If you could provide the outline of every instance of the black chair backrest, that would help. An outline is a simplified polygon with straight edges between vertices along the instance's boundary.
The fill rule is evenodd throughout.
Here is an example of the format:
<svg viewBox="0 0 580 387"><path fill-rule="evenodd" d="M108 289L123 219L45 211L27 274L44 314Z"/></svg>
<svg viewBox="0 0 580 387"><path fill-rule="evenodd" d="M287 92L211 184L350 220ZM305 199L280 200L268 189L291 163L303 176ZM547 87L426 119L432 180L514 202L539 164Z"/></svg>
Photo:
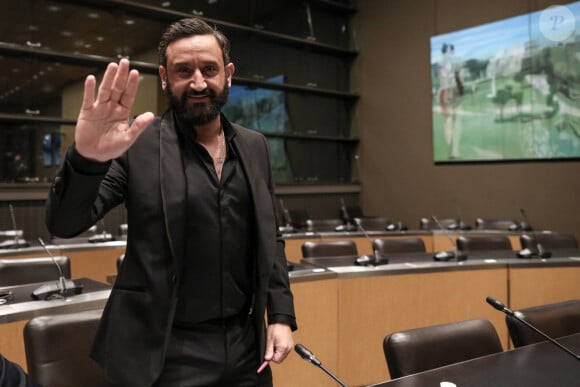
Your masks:
<svg viewBox="0 0 580 387"><path fill-rule="evenodd" d="M286 210L283 215L284 225L290 225L298 230L306 230L307 226L306 223L309 218L309 213L305 210Z"/></svg>
<svg viewBox="0 0 580 387"><path fill-rule="evenodd" d="M359 231L385 231L391 222L387 218L381 217L356 217L354 220L354 224L358 227ZM362 228L364 230L359 230Z"/></svg>
<svg viewBox="0 0 580 387"><path fill-rule="evenodd" d="M117 272L119 272L123 263L125 256L125 254L122 254L118 256L116 262Z"/></svg>
<svg viewBox="0 0 580 387"><path fill-rule="evenodd" d="M337 219L310 219L306 220L306 232L331 232L336 231L336 228L344 224L341 219L335 218Z"/></svg>
<svg viewBox="0 0 580 387"><path fill-rule="evenodd" d="M383 349L391 378L397 378L451 364L503 351L498 335L494 327L487 319L473 319L464 321L426 327L397 332L387 335L383 341Z"/></svg>
<svg viewBox="0 0 580 387"><path fill-rule="evenodd" d="M538 244L542 245L543 248L551 250L556 249L578 249L578 242L574 235L569 234L549 233L538 233L536 234L523 234L520 236L520 240L522 248L527 248L532 250L537 248Z"/></svg>
<svg viewBox="0 0 580 387"><path fill-rule="evenodd" d="M375 239L372 243L373 251L377 251L381 254L387 256L394 253L420 253L426 251L425 245L423 239L416 237L411 237L407 238L399 238Z"/></svg>
<svg viewBox="0 0 580 387"><path fill-rule="evenodd" d="M421 218L420 221L419 228L422 230L439 230L442 228L452 230L459 229L462 222L458 219L450 218L446 218L438 219L439 224L431 218Z"/></svg>
<svg viewBox="0 0 580 387"><path fill-rule="evenodd" d="M37 258L12 258L0 259L0 286L12 286L30 283L35 283L49 281L55 281L61 276L57 266L51 257L39 257ZM54 259L60 267L65 278L71 278L71 264L68 256L55 256Z"/></svg>
<svg viewBox="0 0 580 387"><path fill-rule="evenodd" d="M75 386L92 387L105 387L110 385L105 381L104 372L100 366L89 357L90 351L101 315L103 310L91 310L79 312L35 317L24 325L24 341L28 371L31 377L36 380L45 387L71 387Z"/></svg>
<svg viewBox="0 0 580 387"><path fill-rule="evenodd" d="M344 206L346 207L341 207L339 210L339 217L345 223L354 223L356 217L357 218L362 218L364 217L362 209L358 206Z"/></svg>
<svg viewBox="0 0 580 387"><path fill-rule="evenodd" d="M476 229L481 230L495 230L514 231L519 230L522 226L517 222L512 220L496 219L476 218L475 223Z"/></svg>
<svg viewBox="0 0 580 387"><path fill-rule="evenodd" d="M357 256L358 254L355 242L351 240L335 240L331 241L305 241L301 247L303 258L318 257L328 257L351 256Z"/></svg>
<svg viewBox="0 0 580 387"><path fill-rule="evenodd" d="M469 235L471 236L460 235L456 240L457 249L466 252L471 251L512 250L512 246L508 237L503 235Z"/></svg>
<svg viewBox="0 0 580 387"><path fill-rule="evenodd" d="M120 224L119 227L118 234L119 232L119 237L121 240L125 240L127 239L128 231L128 224L126 223L122 223L124 224Z"/></svg>
<svg viewBox="0 0 580 387"><path fill-rule="evenodd" d="M532 325L552 338L556 338L578 333L580 333L580 300L570 300L567 301L520 309L520 317ZM523 346L547 340L545 338L511 316L507 315L506 322L510 336L515 347Z"/></svg>

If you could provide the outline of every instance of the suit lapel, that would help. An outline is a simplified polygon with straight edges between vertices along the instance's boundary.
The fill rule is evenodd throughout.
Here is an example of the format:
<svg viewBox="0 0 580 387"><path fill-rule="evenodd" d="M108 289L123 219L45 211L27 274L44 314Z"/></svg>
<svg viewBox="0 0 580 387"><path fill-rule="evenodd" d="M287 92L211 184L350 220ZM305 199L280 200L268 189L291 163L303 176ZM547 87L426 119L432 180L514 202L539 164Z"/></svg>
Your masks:
<svg viewBox="0 0 580 387"><path fill-rule="evenodd" d="M257 259L263 262L257 266L259 270L258 275L260 279L266 278L275 255L275 250L269 251L264 244L267 241L271 241L275 240L275 235L268 236L269 230L264 230L263 225L274 224L272 219L267 219L274 216L272 212L270 204L272 199L268 190L266 179L269 177L264 174L264 165L268 165L268 161L261 159L262 153L252 147L247 138L241 130L236 130L237 134L234 139L251 191L256 220L257 234L256 238L257 254Z"/></svg>
<svg viewBox="0 0 580 387"><path fill-rule="evenodd" d="M172 255L176 263L177 267L180 267L182 258L184 253L185 214L186 208L186 181L184 173L182 157L173 116L170 112L166 112L162 119L160 131L160 153L159 157L160 169L161 192L163 205L163 212L165 216L165 229L169 242Z"/></svg>

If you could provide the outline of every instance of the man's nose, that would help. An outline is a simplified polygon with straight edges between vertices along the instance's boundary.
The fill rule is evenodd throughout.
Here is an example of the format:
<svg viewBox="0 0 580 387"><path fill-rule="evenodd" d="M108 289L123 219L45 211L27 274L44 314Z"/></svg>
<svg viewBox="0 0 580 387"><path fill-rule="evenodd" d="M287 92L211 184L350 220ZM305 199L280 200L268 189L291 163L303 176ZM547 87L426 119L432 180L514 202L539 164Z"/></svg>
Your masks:
<svg viewBox="0 0 580 387"><path fill-rule="evenodd" d="M207 89L207 85L204 77L200 70L196 70L193 74L189 84L189 87L194 90L199 91Z"/></svg>

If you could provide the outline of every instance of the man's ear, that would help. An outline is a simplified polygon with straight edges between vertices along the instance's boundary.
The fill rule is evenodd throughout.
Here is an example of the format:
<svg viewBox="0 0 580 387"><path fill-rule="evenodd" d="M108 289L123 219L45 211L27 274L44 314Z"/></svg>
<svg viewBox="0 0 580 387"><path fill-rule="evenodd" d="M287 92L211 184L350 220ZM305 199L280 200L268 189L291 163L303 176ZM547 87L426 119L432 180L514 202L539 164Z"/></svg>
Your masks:
<svg viewBox="0 0 580 387"><path fill-rule="evenodd" d="M163 66L159 66L159 75L160 77L162 90L165 91L167 86L167 74L166 70Z"/></svg>
<svg viewBox="0 0 580 387"><path fill-rule="evenodd" d="M225 68L226 74L226 79L228 83L228 86L231 86L231 83L233 75L235 71L235 67L234 64L230 62L230 63L227 64Z"/></svg>

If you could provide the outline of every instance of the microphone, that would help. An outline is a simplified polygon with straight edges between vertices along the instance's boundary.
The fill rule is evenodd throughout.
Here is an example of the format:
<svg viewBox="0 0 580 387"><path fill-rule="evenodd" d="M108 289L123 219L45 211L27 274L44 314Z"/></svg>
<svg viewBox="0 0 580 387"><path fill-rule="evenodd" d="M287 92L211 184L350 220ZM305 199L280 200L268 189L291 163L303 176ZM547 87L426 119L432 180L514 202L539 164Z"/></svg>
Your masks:
<svg viewBox="0 0 580 387"><path fill-rule="evenodd" d="M519 251L518 250L517 257L520 258L531 258L535 257L544 258L549 258L553 255L552 254L551 252L545 250L543 246L539 243L536 244L536 249L525 248Z"/></svg>
<svg viewBox="0 0 580 387"><path fill-rule="evenodd" d="M530 236L530 240L532 237L535 244L535 248L525 248L517 252L517 258L531 258L535 257L544 258L550 258L553 254L550 252L545 250L542 244L538 243L534 236Z"/></svg>
<svg viewBox="0 0 580 387"><path fill-rule="evenodd" d="M51 258L58 270L59 274L59 278L57 282L52 284L44 284L32 292L31 297L37 300L48 300L60 298L65 298L82 292L83 287L82 285L78 285L73 281L64 277L61 266L58 263L41 238L38 238L38 241L43 248Z"/></svg>
<svg viewBox="0 0 580 387"><path fill-rule="evenodd" d="M292 221L290 214L287 208L286 208L282 199L280 199L280 206L282 210L283 214L283 219L285 222L285 226L280 226L278 230L282 233L293 233L295 230L291 223Z"/></svg>
<svg viewBox="0 0 580 387"><path fill-rule="evenodd" d="M344 387L349 387L345 383L325 367L323 365L320 360L315 357L313 353L301 344L296 344L294 348L297 353L305 360L320 368L331 377L339 384Z"/></svg>
<svg viewBox="0 0 580 387"><path fill-rule="evenodd" d="M523 208L519 208L520 212L524 220L524 221L520 223L520 229L524 231L532 231L533 229L529 220Z"/></svg>
<svg viewBox="0 0 580 387"><path fill-rule="evenodd" d="M486 302L496 309L514 318L545 338L569 354L573 356L576 360L580 360L580 355L577 354L557 341L538 329L534 326L521 317L521 313L517 311L513 311L508 308L500 301L489 296L486 297Z"/></svg>
<svg viewBox="0 0 580 387"><path fill-rule="evenodd" d="M104 220L102 219L101 218L102 232L97 234L96 234L88 238L89 243L101 243L105 242L114 241L115 240L112 234L107 232L106 232Z"/></svg>
<svg viewBox="0 0 580 387"><path fill-rule="evenodd" d="M382 256L377 249L373 249L373 255L363 255L359 257L355 260L355 265L363 266L367 266L371 265L375 266L379 265L388 264L389 261L387 257ZM357 227L361 230L368 241L372 248L373 244L372 241L368 233L361 223L360 219L356 218L355 220Z"/></svg>
<svg viewBox="0 0 580 387"><path fill-rule="evenodd" d="M436 253L432 258L436 261L449 261L453 259L457 261L463 261L467 259L467 254L459 251L456 243L449 234L448 230L444 228L437 218L432 214L432 218L437 225L451 243L454 248L454 251L441 251Z"/></svg>
<svg viewBox="0 0 580 387"><path fill-rule="evenodd" d="M13 230L1 231L0 236L9 237L13 237L13 239L7 239L1 242L0 243L0 249L7 249L25 247L29 247L30 243L23 239L23 231L17 229L15 215L14 210L12 204L9 204L9 210L11 218L12 226Z"/></svg>
<svg viewBox="0 0 580 387"><path fill-rule="evenodd" d="M348 212L344 202L343 198L341 198L340 201L341 202L340 213L341 218L345 221L345 225L340 225L335 228L335 231L339 232L350 231L356 231L357 227L351 224L350 219L351 219Z"/></svg>

